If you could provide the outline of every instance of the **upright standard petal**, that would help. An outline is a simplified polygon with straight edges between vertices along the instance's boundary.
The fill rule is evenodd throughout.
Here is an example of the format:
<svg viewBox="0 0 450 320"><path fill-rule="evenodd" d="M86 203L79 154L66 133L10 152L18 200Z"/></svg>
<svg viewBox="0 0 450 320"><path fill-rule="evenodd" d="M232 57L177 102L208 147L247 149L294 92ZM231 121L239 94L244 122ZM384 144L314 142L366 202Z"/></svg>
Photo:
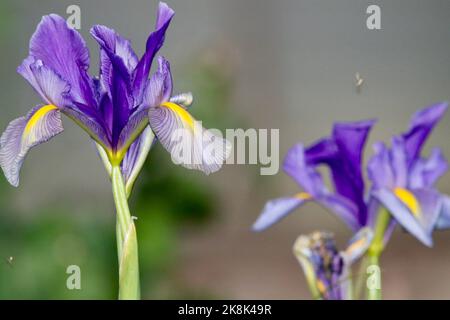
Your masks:
<svg viewBox="0 0 450 320"><path fill-rule="evenodd" d="M32 57L28 57L18 68L17 70L31 85L47 104L52 104L60 108L64 108L69 98L69 91L72 89L68 82L63 79L51 69L45 65L41 60L36 60Z"/></svg>
<svg viewBox="0 0 450 320"><path fill-rule="evenodd" d="M159 4L155 27L155 31L151 33L147 41L146 48L146 52L140 60L135 70L133 77L133 81L134 95L137 99L137 104L141 103L153 59L164 43L165 35L167 29L174 15L174 11L166 4L161 1Z"/></svg>
<svg viewBox="0 0 450 320"><path fill-rule="evenodd" d="M331 158L323 161L328 164L332 172L332 176L335 188L337 193L346 198L351 200L358 208L358 212L357 217L360 224L365 225L367 221L367 216L365 200L365 189L361 167L364 148L366 142L370 131L376 121L373 120L362 121L346 123L336 123L333 129L333 138L339 150L339 157Z"/></svg>
<svg viewBox="0 0 450 320"><path fill-rule="evenodd" d="M447 109L448 105L446 102L438 103L429 107L420 110L414 114L411 120L409 131L402 135L405 138L409 164L411 164L419 155L423 145L429 135L436 125L444 115Z"/></svg>
<svg viewBox="0 0 450 320"><path fill-rule="evenodd" d="M16 187L19 185L19 173L23 162L29 150L33 147L47 141L54 136L62 132L63 129L60 117L60 112L56 106L52 105L46 105L34 108L25 116L12 121L0 138L0 165L6 177L10 184Z"/></svg>
<svg viewBox="0 0 450 320"><path fill-rule="evenodd" d="M446 195L444 195L441 200L442 202L441 210L439 214L438 218L434 227L439 230L446 229L450 228L450 197Z"/></svg>
<svg viewBox="0 0 450 320"><path fill-rule="evenodd" d="M174 163L181 165L189 169L196 169L208 174L218 171L226 160L231 150L231 146L229 142L221 137L218 133L203 128L200 122L195 120L186 109L171 102L164 102L160 107L150 107L148 113L150 126L158 139L170 154Z"/></svg>
<svg viewBox="0 0 450 320"><path fill-rule="evenodd" d="M111 101L111 119L112 125L111 132L113 148L116 148L119 141L119 136L126 125L131 114L131 111L135 103L132 95L131 84L131 76L125 64L123 56L118 55L117 39L115 34L111 30L101 26L95 26L90 32L100 45L107 57L103 57L102 66L110 63L104 61L108 58L111 64L104 72L108 72L103 81L104 85L108 86L108 91Z"/></svg>
<svg viewBox="0 0 450 320"><path fill-rule="evenodd" d="M51 69L71 85L71 94L74 100L85 104L91 106L95 105L95 101L90 78L87 73L89 65L89 51L84 41L79 33L68 26L65 19L54 14L43 17L30 41L30 56L42 61L44 65Z"/></svg>
<svg viewBox="0 0 450 320"><path fill-rule="evenodd" d="M145 107L155 107L159 106L163 103L169 101L172 94L173 89L173 85L169 62L163 57L158 57L158 69L152 76L148 81L145 91L142 105Z"/></svg>
<svg viewBox="0 0 450 320"><path fill-rule="evenodd" d="M101 25L95 25L90 32L91 34L101 46L100 63L100 79L104 89L109 91L112 85L112 71L113 63L116 63L115 67L120 69L124 72L128 73L127 77L131 79L131 74L137 66L138 59L132 48L129 40L125 39L112 29ZM117 60L121 61L120 65L116 65L118 64Z"/></svg>

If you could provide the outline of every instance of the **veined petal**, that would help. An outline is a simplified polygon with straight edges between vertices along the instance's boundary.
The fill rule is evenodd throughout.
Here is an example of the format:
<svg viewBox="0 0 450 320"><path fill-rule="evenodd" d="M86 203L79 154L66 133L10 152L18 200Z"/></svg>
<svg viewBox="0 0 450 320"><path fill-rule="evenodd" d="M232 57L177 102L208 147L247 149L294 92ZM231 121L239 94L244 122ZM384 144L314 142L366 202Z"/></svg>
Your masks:
<svg viewBox="0 0 450 320"><path fill-rule="evenodd" d="M430 221L436 213L432 212L428 212L428 210L439 210L439 207L432 209L433 204L432 201L426 201L425 203L419 202L419 200L415 198L415 200L421 207L422 205L426 208L421 208L419 212L413 212L414 210L406 199L401 199L391 191L387 189L379 189L372 192L373 196L377 198L393 216L399 224L423 243L428 246L432 246L432 241L431 234L422 221L425 221L419 216L429 216ZM423 200L425 200L425 196L423 196ZM427 209L427 212L423 211Z"/></svg>
<svg viewBox="0 0 450 320"><path fill-rule="evenodd" d="M445 101L442 103L438 103L429 107L420 110L414 114L411 120L409 131L403 134L403 136L406 142L406 147L408 158L409 163L412 163L419 155L423 145L429 135L436 125L444 115L447 109L448 105Z"/></svg>
<svg viewBox="0 0 450 320"><path fill-rule="evenodd" d="M71 95L76 101L84 103L91 106L95 104L91 81L87 73L89 66L89 51L84 40L78 32L68 26L65 19L54 14L43 17L30 41L30 55L37 60L41 60L45 66L51 69L71 85Z"/></svg>
<svg viewBox="0 0 450 320"><path fill-rule="evenodd" d="M171 74L170 69L170 65L168 61L163 57L159 57L158 62L159 66L157 72L155 72L149 80L148 80L144 95L143 101L143 105L147 107L155 107L160 105L164 102L168 102L171 96L173 87Z"/></svg>
<svg viewBox="0 0 450 320"><path fill-rule="evenodd" d="M19 173L23 162L29 150L33 147L47 141L54 136L62 132L63 129L60 117L60 112L56 106L52 105L46 105L34 108L25 116L12 121L0 138L0 165L6 177L10 184L16 187L19 185Z"/></svg>
<svg viewBox="0 0 450 320"><path fill-rule="evenodd" d="M299 194L299 195L291 197L280 198L267 202L262 212L256 222L253 224L252 229L254 231L262 231L266 229L279 221L301 205L303 204L311 198L308 194L304 193Z"/></svg>
<svg viewBox="0 0 450 320"><path fill-rule="evenodd" d="M41 60L35 60L35 58L30 56L19 66L17 70L32 86L46 103L55 105L62 109L65 106L69 92L71 88L68 82L64 80L51 69L44 65Z"/></svg>
<svg viewBox="0 0 450 320"><path fill-rule="evenodd" d="M136 67L133 78L134 95L137 99L137 104L140 104L142 99L153 59L164 43L165 35L167 29L174 15L174 11L165 3L161 2L159 4L155 27L155 31L151 33L147 41L146 47L146 51Z"/></svg>
<svg viewBox="0 0 450 320"><path fill-rule="evenodd" d="M228 157L231 147L230 143L210 130L204 129L199 122L194 119L185 109L171 102L165 102L159 107L150 107L148 112L150 125L156 136L161 142L165 149L171 154L173 162L190 169L196 169L202 171L207 174L215 172L220 169L222 165Z"/></svg>

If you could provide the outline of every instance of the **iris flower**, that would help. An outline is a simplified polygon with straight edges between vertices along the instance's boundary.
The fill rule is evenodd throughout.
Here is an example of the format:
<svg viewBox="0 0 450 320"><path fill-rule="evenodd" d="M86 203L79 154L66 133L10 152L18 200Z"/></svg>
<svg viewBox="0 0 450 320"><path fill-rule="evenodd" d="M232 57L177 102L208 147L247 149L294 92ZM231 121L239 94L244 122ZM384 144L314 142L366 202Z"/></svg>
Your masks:
<svg viewBox="0 0 450 320"><path fill-rule="evenodd" d="M368 173L373 185L371 193L374 201L373 205L383 206L394 218L390 223L390 230L397 223L427 246L432 246L432 232L437 227L446 227L445 219L448 215L448 197L442 194L436 189L435 185L438 180L448 169L448 164L440 149L436 148L432 150L431 155L427 158L421 156L422 148L427 138L434 128L444 115L447 108L447 103L439 103L419 111L412 117L409 130L401 135L393 137L390 150L381 142L374 144L374 154L368 165ZM386 233L385 238L389 237L390 233Z"/></svg>
<svg viewBox="0 0 450 320"><path fill-rule="evenodd" d="M128 208L127 200L134 182L156 137L178 163L188 168L201 170L207 174L219 170L226 155L222 152L209 153L201 152L204 144L221 146L225 142L207 130L203 130L186 109L193 102L190 93L172 97L173 86L169 63L164 57L158 57L158 69L149 77L153 59L163 45L166 31L174 15L174 11L164 3L159 3L155 28L147 40L145 54L139 59L133 50L129 41L123 38L112 29L98 25L91 28L91 34L100 46L100 75L95 79L88 74L90 55L85 42L78 32L70 28L62 17L54 14L43 17L30 41L29 55L18 68L18 73L26 79L40 96L43 103L35 107L26 115L11 122L0 139L0 165L8 181L14 186L19 186L19 171L28 152L31 148L47 141L63 131L62 114L76 122L96 143L98 150L111 177L118 220L117 224L118 248L120 267L119 298L139 298L137 247L134 224ZM181 131L191 143L187 145L172 138ZM180 150L191 154L191 161L180 161Z"/></svg>
<svg viewBox="0 0 450 320"><path fill-rule="evenodd" d="M346 249L342 251L337 250L334 238L331 233L323 232L315 232L307 236L303 235L296 240L293 250L295 255L303 269L308 285L312 294L315 299L335 300L352 299L352 286L351 267L366 251L372 240L372 231L367 227L362 229L352 237Z"/></svg>
<svg viewBox="0 0 450 320"><path fill-rule="evenodd" d="M364 184L361 166L363 149L374 120L349 123L338 123L334 125L331 137L324 138L306 149L302 144L297 144L289 150L283 165L284 171L289 175L302 187L303 191L292 196L276 199L268 202L252 228L257 231L262 231L280 220L299 207L308 202L315 202L335 213L340 218L355 232L367 224L367 208L365 203ZM318 169L319 165L325 165L330 169L334 190L329 190L326 186L322 176Z"/></svg>

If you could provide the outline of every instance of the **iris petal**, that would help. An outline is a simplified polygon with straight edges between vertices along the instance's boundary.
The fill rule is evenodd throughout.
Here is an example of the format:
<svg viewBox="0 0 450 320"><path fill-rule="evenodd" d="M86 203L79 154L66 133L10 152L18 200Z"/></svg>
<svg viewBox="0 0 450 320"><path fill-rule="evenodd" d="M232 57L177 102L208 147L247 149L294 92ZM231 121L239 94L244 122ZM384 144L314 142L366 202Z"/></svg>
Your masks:
<svg viewBox="0 0 450 320"><path fill-rule="evenodd" d="M150 127L148 125L143 132L139 136L131 145L126 154L121 164L122 171L126 184L127 193L130 194L134 183L136 179L144 164L148 154L155 140L155 136Z"/></svg>
<svg viewBox="0 0 450 320"><path fill-rule="evenodd" d="M162 106L150 108L148 113L150 125L156 136L165 148L171 155L174 162L190 169L196 169L208 174L219 170L227 158L231 148L229 143L209 130L204 129L185 109L171 102L165 102Z"/></svg>
<svg viewBox="0 0 450 320"><path fill-rule="evenodd" d="M373 194L387 209L401 226L403 227L423 243L428 246L432 246L432 242L430 226L437 217L440 209L439 195L431 191L415 191L414 194L421 208L420 219L415 216L401 199L392 192L386 189L380 189L372 192Z"/></svg>
<svg viewBox="0 0 450 320"><path fill-rule="evenodd" d="M301 197L287 197L283 198L280 198L267 202L262 212L257 220L253 225L252 229L255 231L262 231L266 229L271 226L285 217L294 210L306 202L309 198Z"/></svg>
<svg viewBox="0 0 450 320"><path fill-rule="evenodd" d="M19 67L18 71L32 86L46 103L55 105L62 109L66 105L68 94L71 88L68 82L64 80L51 69L45 65L41 60L36 60L32 57L27 57Z"/></svg>
<svg viewBox="0 0 450 320"><path fill-rule="evenodd" d="M3 170L6 177L10 184L16 187L19 185L19 174L24 160L29 150L33 147L47 141L63 131L62 123L60 117L60 112L56 106L52 105L46 105L38 107L32 109L25 117L21 117L12 121L0 138L0 165Z"/></svg>
<svg viewBox="0 0 450 320"><path fill-rule="evenodd" d="M146 52L140 60L133 75L133 81L134 95L136 98L138 104L140 104L143 96L147 80L150 70L152 62L156 54L163 45L165 38L165 33L174 15L174 11L165 3L161 2L159 4L155 28L155 31L151 33L147 41L146 48Z"/></svg>
<svg viewBox="0 0 450 320"><path fill-rule="evenodd" d="M144 95L143 102L143 106L150 107L155 107L160 105L164 102L169 101L172 93L173 87L171 74L170 69L170 65L168 61L163 57L159 57L158 62L159 66L157 72L155 72L149 80L148 80Z"/></svg>
<svg viewBox="0 0 450 320"><path fill-rule="evenodd" d="M411 163L417 158L421 151L422 147L428 136L434 128L444 115L449 104L445 103L438 103L429 107L420 110L414 114L411 120L409 131L402 136L405 138L406 144L406 148L408 155L408 161Z"/></svg>
<svg viewBox="0 0 450 320"><path fill-rule="evenodd" d="M442 229L446 229L450 228L450 197L446 196L442 196L442 205L441 210L435 225L435 228L440 230Z"/></svg>
<svg viewBox="0 0 450 320"><path fill-rule="evenodd" d="M43 17L30 41L30 56L42 61L44 65L51 69L69 83L72 89L71 94L75 100L91 106L96 104L93 99L92 84L87 72L89 65L89 51L84 40L78 32L68 26L66 20L54 14Z"/></svg>

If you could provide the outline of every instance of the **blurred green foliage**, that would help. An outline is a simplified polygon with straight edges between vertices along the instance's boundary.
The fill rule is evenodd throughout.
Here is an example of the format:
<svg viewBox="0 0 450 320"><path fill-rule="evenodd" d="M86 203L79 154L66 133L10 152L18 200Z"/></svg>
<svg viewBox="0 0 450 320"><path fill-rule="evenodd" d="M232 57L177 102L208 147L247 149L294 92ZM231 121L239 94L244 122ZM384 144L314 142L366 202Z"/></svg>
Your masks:
<svg viewBox="0 0 450 320"><path fill-rule="evenodd" d="M74 214L70 208L60 207L49 204L47 208L36 208L34 213L19 212L11 207L9 197L14 191L1 177L0 182L0 277L0 299L115 299L117 292L117 260L114 219L103 220L94 211ZM130 200L131 212L138 217L137 226L140 258L142 297L146 299L209 297L208 293L201 293L185 286L176 279L173 272L182 267L176 262L180 228L185 226L202 227L212 219L217 211L217 198L206 177L199 173L175 166L166 151L157 143L151 152ZM181 81L190 84L189 88L199 97L192 110L195 117L204 120L205 126L225 127L228 120L226 111L231 90L230 79L214 66L197 61L183 73L187 75ZM68 290L66 286L68 265L78 265L81 270L81 290Z"/></svg>

